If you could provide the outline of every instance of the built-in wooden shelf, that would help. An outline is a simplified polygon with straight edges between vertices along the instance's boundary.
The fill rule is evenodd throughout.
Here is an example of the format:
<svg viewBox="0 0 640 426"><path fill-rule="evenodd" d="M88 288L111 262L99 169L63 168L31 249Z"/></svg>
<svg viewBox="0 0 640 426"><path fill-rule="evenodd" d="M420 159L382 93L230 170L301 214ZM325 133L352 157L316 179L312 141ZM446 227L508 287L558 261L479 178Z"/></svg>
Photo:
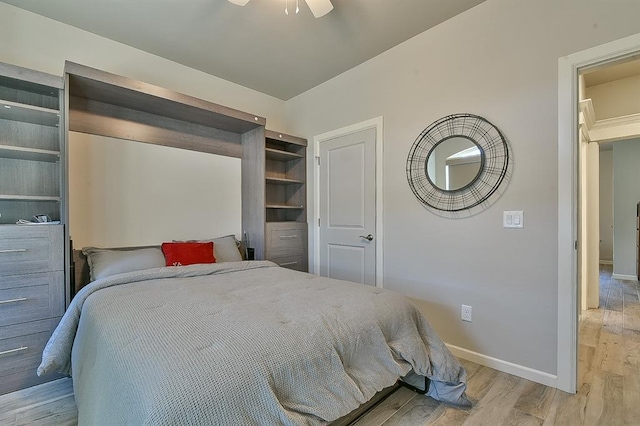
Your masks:
<svg viewBox="0 0 640 426"><path fill-rule="evenodd" d="M54 196L38 196L18 195L14 195L0 194L0 200L28 201L60 201L60 197Z"/></svg>
<svg viewBox="0 0 640 426"><path fill-rule="evenodd" d="M287 185L298 184L304 184L305 180L274 177L266 177L265 179L267 184L283 184Z"/></svg>
<svg viewBox="0 0 640 426"><path fill-rule="evenodd" d="M219 140L240 145L241 141L240 135L265 125L266 119L258 116L223 106L147 83L66 61L65 72L68 77L68 83L70 118L70 130L164 145L172 144L176 147L209 152L203 149L206 145ZM120 120L140 127L126 132L111 128L112 120ZM190 142L184 146L176 146L180 141L173 140L179 133L183 139L190 136ZM232 156L241 157L243 152L240 146ZM231 155L225 149L221 148L220 155Z"/></svg>
<svg viewBox="0 0 640 426"><path fill-rule="evenodd" d="M266 158L272 160L283 161L287 161L297 159L304 158L304 155L286 151L270 148L266 148Z"/></svg>
<svg viewBox="0 0 640 426"><path fill-rule="evenodd" d="M304 209L305 207L301 205L287 205L271 204L267 204L266 207L268 209L292 209L297 210Z"/></svg>
<svg viewBox="0 0 640 426"><path fill-rule="evenodd" d="M29 148L5 145L0 145L0 158L4 158L35 161L52 162L57 162L60 157L60 152L58 151L45 150L33 148Z"/></svg>
<svg viewBox="0 0 640 426"><path fill-rule="evenodd" d="M60 112L57 110L51 109L4 100L0 100L0 119L25 122L35 124L53 127L58 126L60 117L59 118Z"/></svg>

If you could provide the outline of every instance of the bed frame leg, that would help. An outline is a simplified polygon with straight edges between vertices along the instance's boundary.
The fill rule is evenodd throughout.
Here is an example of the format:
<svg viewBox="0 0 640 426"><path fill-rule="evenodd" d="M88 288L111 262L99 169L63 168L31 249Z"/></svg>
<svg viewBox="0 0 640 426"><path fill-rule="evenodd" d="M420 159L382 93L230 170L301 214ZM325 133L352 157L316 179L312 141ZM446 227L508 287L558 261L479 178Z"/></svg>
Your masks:
<svg viewBox="0 0 640 426"><path fill-rule="evenodd" d="M424 380L425 380L424 389L421 389L417 387L407 383L401 380L399 381L400 385L409 389L419 394L423 395L427 393L429 389L430 381L425 375Z"/></svg>

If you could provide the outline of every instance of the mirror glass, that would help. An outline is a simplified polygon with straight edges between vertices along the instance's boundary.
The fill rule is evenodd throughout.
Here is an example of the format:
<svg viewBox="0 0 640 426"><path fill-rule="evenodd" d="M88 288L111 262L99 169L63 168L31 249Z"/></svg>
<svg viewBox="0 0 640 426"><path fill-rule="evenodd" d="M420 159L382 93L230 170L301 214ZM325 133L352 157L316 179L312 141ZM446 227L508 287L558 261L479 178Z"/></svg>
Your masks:
<svg viewBox="0 0 640 426"><path fill-rule="evenodd" d="M426 167L427 175L433 184L435 186L442 190L449 191L454 191L465 187L474 181L481 171L482 161L482 153L479 147L470 138L459 136L455 136L444 140L435 146L428 155Z"/></svg>

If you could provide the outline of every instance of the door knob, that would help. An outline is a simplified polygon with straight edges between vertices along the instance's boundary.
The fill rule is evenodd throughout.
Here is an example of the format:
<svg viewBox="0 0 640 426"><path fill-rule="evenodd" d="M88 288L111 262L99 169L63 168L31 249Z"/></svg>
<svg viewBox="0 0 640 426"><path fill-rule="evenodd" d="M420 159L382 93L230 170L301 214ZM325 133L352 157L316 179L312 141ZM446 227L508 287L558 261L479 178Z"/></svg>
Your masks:
<svg viewBox="0 0 640 426"><path fill-rule="evenodd" d="M365 240L372 241L374 238L372 234L371 234L366 235L368 236L362 236L361 234L360 238L367 239Z"/></svg>

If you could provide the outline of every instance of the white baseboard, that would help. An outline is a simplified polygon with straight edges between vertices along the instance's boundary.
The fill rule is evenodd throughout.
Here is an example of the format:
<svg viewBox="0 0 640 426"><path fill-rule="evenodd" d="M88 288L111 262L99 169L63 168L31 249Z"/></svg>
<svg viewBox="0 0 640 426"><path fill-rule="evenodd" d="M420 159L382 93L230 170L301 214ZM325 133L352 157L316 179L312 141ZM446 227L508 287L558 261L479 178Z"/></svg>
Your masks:
<svg viewBox="0 0 640 426"><path fill-rule="evenodd" d="M614 279L621 280L629 280L636 281L637 279L638 278L634 275L619 274L613 273L612 276Z"/></svg>
<svg viewBox="0 0 640 426"><path fill-rule="evenodd" d="M446 344L450 351L457 357L510 374L551 387L557 388L557 375L547 373L527 367L505 361L452 345Z"/></svg>
<svg viewBox="0 0 640 426"><path fill-rule="evenodd" d="M599 264L606 265L613 265L613 261L611 260L599 260Z"/></svg>

